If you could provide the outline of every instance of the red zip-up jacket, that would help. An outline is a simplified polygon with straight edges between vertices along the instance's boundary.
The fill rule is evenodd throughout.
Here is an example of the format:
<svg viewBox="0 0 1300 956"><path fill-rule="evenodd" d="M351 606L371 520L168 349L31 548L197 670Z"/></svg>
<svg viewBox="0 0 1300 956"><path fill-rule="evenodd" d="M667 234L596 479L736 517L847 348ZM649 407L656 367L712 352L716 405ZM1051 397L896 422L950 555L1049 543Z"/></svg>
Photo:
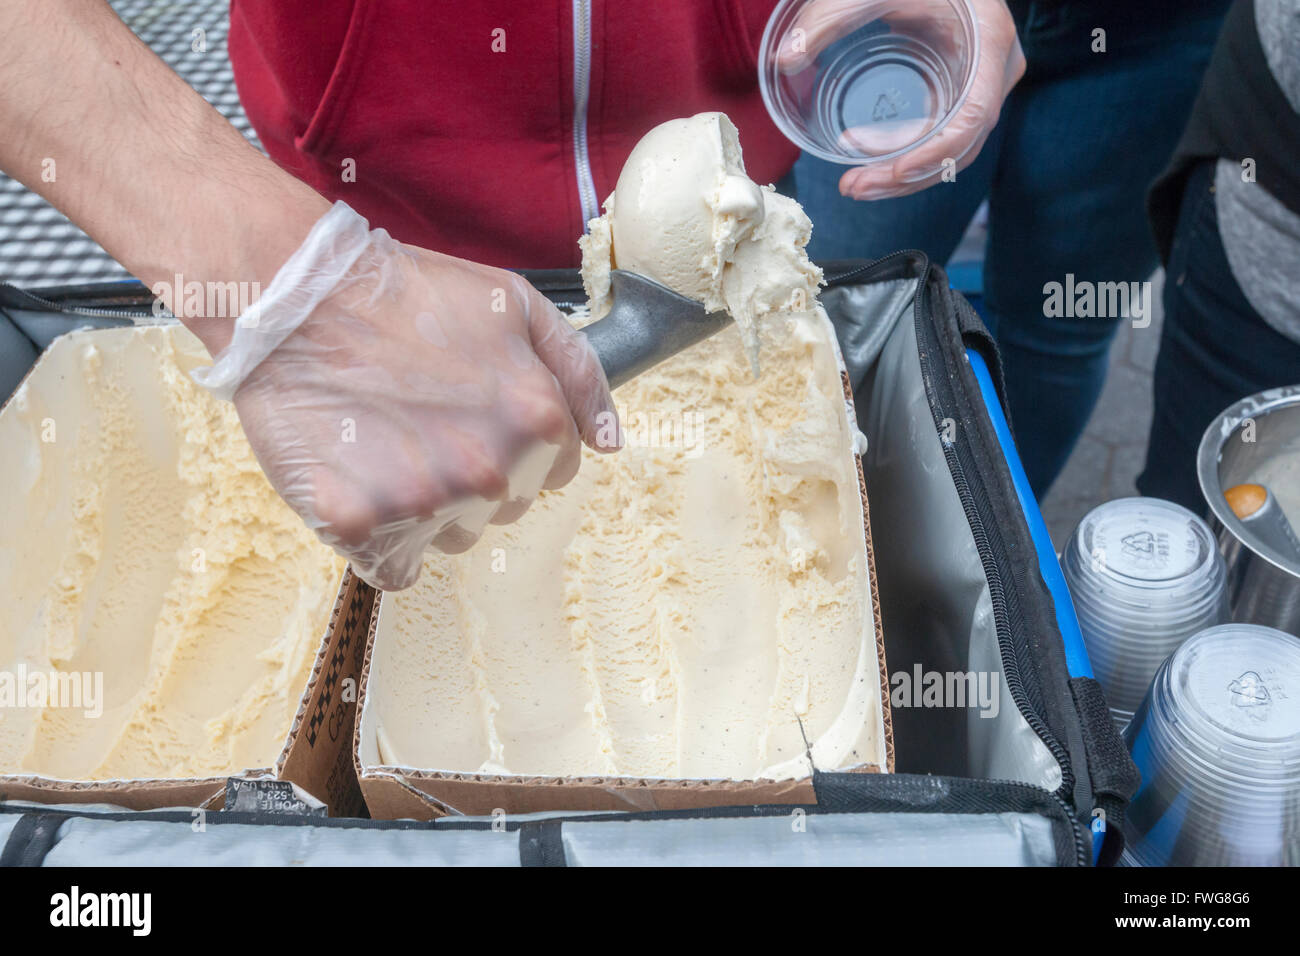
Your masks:
<svg viewBox="0 0 1300 956"><path fill-rule="evenodd" d="M707 110L725 111L737 125L748 170L758 183L774 182L789 169L798 153L768 119L758 91L756 50L774 0L595 0L232 0L229 49L243 106L272 159L331 199L341 199L400 240L491 264L516 268L573 266L580 261L576 240L613 187L626 157L641 135L662 121Z"/></svg>

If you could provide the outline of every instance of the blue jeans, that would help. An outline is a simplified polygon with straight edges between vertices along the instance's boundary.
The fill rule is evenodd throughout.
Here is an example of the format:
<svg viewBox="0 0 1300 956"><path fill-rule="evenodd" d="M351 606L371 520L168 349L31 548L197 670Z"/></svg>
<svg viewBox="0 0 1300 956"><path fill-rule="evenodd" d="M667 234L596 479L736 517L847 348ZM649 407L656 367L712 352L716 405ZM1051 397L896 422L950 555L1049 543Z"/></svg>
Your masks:
<svg viewBox="0 0 1300 956"><path fill-rule="evenodd" d="M1232 273L1222 245L1213 191L1214 161L1204 161L1188 176L1177 222L1164 291L1165 316L1154 381L1155 407L1145 468L1137 480L1140 493L1177 502L1197 513L1207 513L1196 473L1196 456L1201 437L1213 418L1235 402L1259 391L1300 383L1300 344L1278 332L1253 310Z"/></svg>
<svg viewBox="0 0 1300 956"><path fill-rule="evenodd" d="M1104 384L1109 347L1120 319L1053 318L1044 315L1045 285L1073 274L1076 282L1145 281L1159 263L1144 211L1144 193L1169 159L1186 121L1229 0L1062 0L1050 3L1011 1L1028 67L1025 75L1004 103L1001 120L974 162L955 179L900 199L860 203L840 196L837 183L846 168L804 155L795 166L795 191L815 225L809 251L815 258L873 258L901 248L921 248L936 262L947 262L982 199L989 199L989 235L984 277L985 318L1000 347L1018 447L1035 494L1044 496L1080 435ZM1105 29L1106 52L1092 52L1094 29Z"/></svg>

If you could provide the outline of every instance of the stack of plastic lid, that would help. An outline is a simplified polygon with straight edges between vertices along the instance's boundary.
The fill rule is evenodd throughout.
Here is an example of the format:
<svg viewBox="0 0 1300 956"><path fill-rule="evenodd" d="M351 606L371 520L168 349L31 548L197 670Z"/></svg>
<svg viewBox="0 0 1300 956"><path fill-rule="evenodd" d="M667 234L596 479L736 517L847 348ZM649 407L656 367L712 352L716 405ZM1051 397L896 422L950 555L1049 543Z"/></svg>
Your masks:
<svg viewBox="0 0 1300 956"><path fill-rule="evenodd" d="M1185 642L1160 669L1149 693L1124 735L1144 780L1125 817L1126 863L1144 865L1300 865L1300 639L1271 628L1245 624L1228 624L1206 630Z"/></svg>
<svg viewBox="0 0 1300 956"><path fill-rule="evenodd" d="M1226 569L1209 527L1202 519L1176 504L1153 498L1124 498L1103 504L1085 516L1067 546L1061 561L1092 667L1121 729L1133 715L1160 664L1188 637L1227 618Z"/></svg>

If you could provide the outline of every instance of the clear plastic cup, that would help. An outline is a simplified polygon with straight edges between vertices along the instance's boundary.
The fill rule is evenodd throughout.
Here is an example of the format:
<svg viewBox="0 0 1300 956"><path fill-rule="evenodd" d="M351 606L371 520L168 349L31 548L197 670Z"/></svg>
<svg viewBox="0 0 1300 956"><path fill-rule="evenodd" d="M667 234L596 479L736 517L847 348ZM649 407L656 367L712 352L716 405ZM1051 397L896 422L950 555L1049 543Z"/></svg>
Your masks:
<svg viewBox="0 0 1300 956"><path fill-rule="evenodd" d="M1074 532L1062 556L1062 566L1092 666L1118 724L1122 730L1142 700L1158 667L1188 637L1227 619L1226 568L1209 526L1198 516L1176 504L1153 498L1124 498L1103 504L1087 514Z"/></svg>
<svg viewBox="0 0 1300 956"><path fill-rule="evenodd" d="M854 166L893 160L937 135L959 111L973 84L980 49L976 21L968 0L782 0L767 23L759 53L760 87L768 111L785 136L806 151L830 161ZM915 179L934 173L938 168L915 173Z"/></svg>
<svg viewBox="0 0 1300 956"><path fill-rule="evenodd" d="M1188 640L1161 666L1147 696L1123 736L1144 780L1125 816L1126 862L1136 865L1300 865L1300 639L1272 628L1246 624L1228 624L1204 630Z"/></svg>

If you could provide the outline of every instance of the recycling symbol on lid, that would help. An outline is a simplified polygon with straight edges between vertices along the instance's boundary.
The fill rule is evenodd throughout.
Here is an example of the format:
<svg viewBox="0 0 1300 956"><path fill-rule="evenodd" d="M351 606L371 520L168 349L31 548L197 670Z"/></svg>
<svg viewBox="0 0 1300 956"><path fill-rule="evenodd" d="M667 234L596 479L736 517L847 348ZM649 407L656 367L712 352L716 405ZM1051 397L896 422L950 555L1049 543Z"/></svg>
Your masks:
<svg viewBox="0 0 1300 956"><path fill-rule="evenodd" d="M1271 696L1262 678L1257 672L1247 671L1238 678L1230 683L1228 689L1232 693L1234 705L1240 707L1254 707L1266 705L1271 703Z"/></svg>
<svg viewBox="0 0 1300 956"><path fill-rule="evenodd" d="M900 91L894 88L888 88L877 97L872 116L872 120L876 122L888 119L896 119L907 105Z"/></svg>
<svg viewBox="0 0 1300 956"><path fill-rule="evenodd" d="M1154 556L1156 543L1154 534L1146 530L1130 534L1122 538L1122 544L1124 552L1137 558L1148 559Z"/></svg>

